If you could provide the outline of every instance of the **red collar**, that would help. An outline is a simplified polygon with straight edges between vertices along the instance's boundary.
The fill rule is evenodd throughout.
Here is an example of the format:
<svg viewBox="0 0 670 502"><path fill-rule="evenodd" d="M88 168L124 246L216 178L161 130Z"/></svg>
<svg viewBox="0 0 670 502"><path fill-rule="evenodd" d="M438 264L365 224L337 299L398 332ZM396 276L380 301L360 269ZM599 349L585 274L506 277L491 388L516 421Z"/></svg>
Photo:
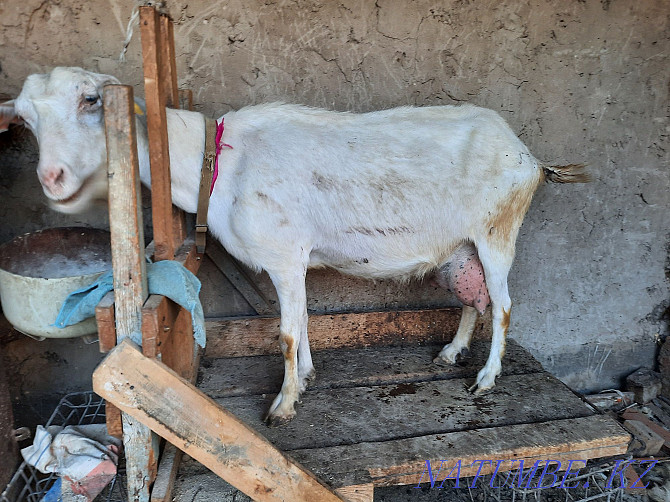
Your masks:
<svg viewBox="0 0 670 502"><path fill-rule="evenodd" d="M211 196L215 183L218 177L218 157L221 151L224 146L228 148L233 149L234 148L230 145L222 142L222 138L224 131L224 118L222 118L220 124L217 120L216 124L216 128L215 149L216 149L215 156L213 175L210 190L210 196Z"/></svg>

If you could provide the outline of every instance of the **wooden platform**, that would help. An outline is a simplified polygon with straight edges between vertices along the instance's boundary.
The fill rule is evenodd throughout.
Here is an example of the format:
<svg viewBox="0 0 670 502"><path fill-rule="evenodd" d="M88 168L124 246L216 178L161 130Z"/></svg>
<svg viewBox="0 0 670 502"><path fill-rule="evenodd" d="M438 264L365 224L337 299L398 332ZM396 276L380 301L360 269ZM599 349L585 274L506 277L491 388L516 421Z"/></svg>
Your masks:
<svg viewBox="0 0 670 502"><path fill-rule="evenodd" d="M475 459L571 460L597 458L626 453L630 436L612 419L598 414L562 383L544 371L539 364L525 349L510 340L496 388L480 397L467 391L488 355L489 341L474 339L470 357L456 366L439 366L431 362L443 344L429 337L427 344L399 347L342 348L316 351L313 355L318 378L303 396L296 419L280 428L269 428L263 424L262 417L281 385L284 360L278 355L213 358L202 358L198 380L199 388L333 488L356 486L370 492L355 500L371 500L372 487L419 483L429 459L436 475L441 459L449 465L462 460L462 476L474 475L479 465L467 470ZM182 493L194 475L201 482L206 470L198 470L187 464L177 481L176 494Z"/></svg>

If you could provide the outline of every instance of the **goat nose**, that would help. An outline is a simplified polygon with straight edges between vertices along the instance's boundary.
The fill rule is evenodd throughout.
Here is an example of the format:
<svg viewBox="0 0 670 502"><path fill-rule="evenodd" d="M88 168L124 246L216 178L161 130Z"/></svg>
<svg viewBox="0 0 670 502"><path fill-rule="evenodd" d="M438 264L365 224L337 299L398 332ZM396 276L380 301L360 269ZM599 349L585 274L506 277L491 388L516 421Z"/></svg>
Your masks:
<svg viewBox="0 0 670 502"><path fill-rule="evenodd" d="M43 186L47 187L51 192L61 187L64 181L65 175L65 169L61 166L54 166L48 168L40 173L39 179Z"/></svg>

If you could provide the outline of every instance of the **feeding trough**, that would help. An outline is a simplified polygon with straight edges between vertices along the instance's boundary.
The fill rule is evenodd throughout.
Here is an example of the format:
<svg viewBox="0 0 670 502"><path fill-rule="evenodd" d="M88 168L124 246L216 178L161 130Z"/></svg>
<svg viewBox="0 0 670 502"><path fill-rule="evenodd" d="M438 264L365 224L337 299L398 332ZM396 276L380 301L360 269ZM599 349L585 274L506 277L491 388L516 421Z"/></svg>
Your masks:
<svg viewBox="0 0 670 502"><path fill-rule="evenodd" d="M27 335L38 338L70 338L96 333L96 320L92 318L62 329L53 325L65 298L72 292L90 284L111 267L110 237L107 231L81 227L47 229L22 235L0 246L0 298L4 315L17 330Z"/></svg>

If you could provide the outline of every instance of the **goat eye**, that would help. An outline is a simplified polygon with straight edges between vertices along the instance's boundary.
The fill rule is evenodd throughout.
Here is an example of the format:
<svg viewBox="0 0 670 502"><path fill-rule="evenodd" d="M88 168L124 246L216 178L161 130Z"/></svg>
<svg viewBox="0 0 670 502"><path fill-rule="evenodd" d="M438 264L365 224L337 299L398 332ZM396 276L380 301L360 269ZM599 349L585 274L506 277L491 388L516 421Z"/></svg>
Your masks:
<svg viewBox="0 0 670 502"><path fill-rule="evenodd" d="M98 102L99 98L99 96L97 95L86 95L84 99L87 104L92 105Z"/></svg>

